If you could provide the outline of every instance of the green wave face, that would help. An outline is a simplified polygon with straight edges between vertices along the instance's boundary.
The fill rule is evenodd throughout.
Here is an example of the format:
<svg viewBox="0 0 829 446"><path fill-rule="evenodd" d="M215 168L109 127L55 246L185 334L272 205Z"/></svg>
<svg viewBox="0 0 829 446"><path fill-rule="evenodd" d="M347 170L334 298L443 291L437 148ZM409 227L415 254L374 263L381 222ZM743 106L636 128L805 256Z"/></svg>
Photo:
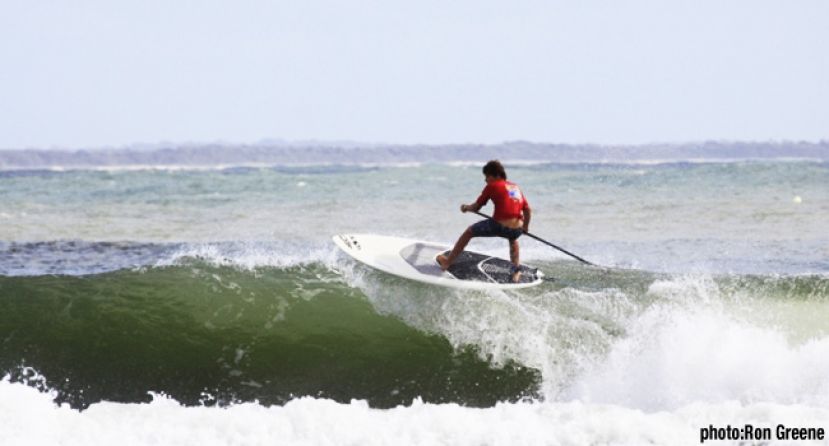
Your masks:
<svg viewBox="0 0 829 446"><path fill-rule="evenodd" d="M393 316L378 314L360 291L344 284L335 273L321 266L246 271L194 263L186 265L81 276L0 277L0 372L15 381L26 381L56 391L56 400L80 409L98 401L143 402L152 399L148 392L161 392L187 405L258 401L263 404L281 404L297 396L309 395L347 402L354 398L367 400L372 406L385 407L411 403L417 396L428 402L453 402L474 406L488 406L503 400L512 401L535 395L541 378L538 371L511 362L495 366L470 347L455 348L443 337L414 329Z"/></svg>
<svg viewBox="0 0 829 446"><path fill-rule="evenodd" d="M760 334L773 344L757 351L735 352L734 361L751 368L754 357L790 356L792 365L779 373L795 380L800 367L822 370L811 352L821 356L829 333L829 278L824 276L734 275L672 275L635 270L586 268L571 261L538 262L555 280L517 293L455 291L398 278L349 261L332 265L316 263L281 268L222 266L188 257L173 265L86 275L0 276L0 374L55 392L55 400L81 409L99 401L143 402L151 400L150 392L163 393L186 405L210 405L257 401L265 405L282 404L298 396L324 397L343 402L361 398L376 408L404 405L419 397L426 402L484 406L523 399L625 399L624 388L634 380L644 387L654 367L668 384L679 378L679 396L670 385L655 391L673 405L692 400L686 393L707 383L680 380L691 371L660 368L683 360L696 374L708 370L706 355L677 351L661 343L671 340L691 347L698 336L721 336L741 344ZM819 394L823 379L801 379L802 388L793 393L761 393L762 398L825 401ZM778 376L765 374L746 391L738 389L729 397L754 402L754 391L772 387ZM739 383L751 378L735 377L727 362L719 371Z"/></svg>

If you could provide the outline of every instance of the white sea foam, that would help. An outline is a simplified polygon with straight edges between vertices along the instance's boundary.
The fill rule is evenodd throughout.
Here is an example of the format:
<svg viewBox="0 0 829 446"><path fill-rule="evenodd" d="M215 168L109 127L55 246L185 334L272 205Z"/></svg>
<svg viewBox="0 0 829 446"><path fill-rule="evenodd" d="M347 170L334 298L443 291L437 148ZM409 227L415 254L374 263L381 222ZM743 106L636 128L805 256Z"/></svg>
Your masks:
<svg viewBox="0 0 829 446"><path fill-rule="evenodd" d="M336 247L332 245L310 245L301 243L279 242L266 243L262 242L233 242L231 243L198 243L184 245L178 249L156 262L154 266L160 267L180 264L184 259L195 258L219 266L230 266L250 270L260 267L266 267L287 268L318 263L329 265L334 265L338 255Z"/></svg>
<svg viewBox="0 0 829 446"><path fill-rule="evenodd" d="M785 332L785 327L771 326L736 315L719 298L708 293L711 284L672 282L659 282L651 286L650 292L666 298L669 302L655 305L633 320L625 337L614 342L608 354L592 363L568 390L569 397L588 401L621 404L646 410L670 409L696 401L715 403L731 400L739 400L744 402L769 401L786 404L804 403L829 408L829 336L818 336L801 343L790 342ZM689 295L697 296L695 302L677 302L678 298L687 300Z"/></svg>
<svg viewBox="0 0 829 446"><path fill-rule="evenodd" d="M575 402L555 403L503 403L484 409L462 407L455 404L429 404L415 400L412 405L385 410L371 409L363 400L342 404L326 399L298 398L282 406L264 407L255 403L241 404L227 408L185 407L163 396L155 396L150 404L97 403L81 413L64 406L55 406L50 396L25 385L0 382L0 443L7 445L78 445L113 444L219 445L234 444L257 445L338 445L342 444L381 445L397 444L402 445L515 445L651 444L662 445L699 444L700 428L713 424L717 426L750 424L773 428L778 424L827 428L829 410L802 405L785 405L762 403L745 405L734 401L713 404L695 403L667 412L646 412L616 405Z"/></svg>
<svg viewBox="0 0 829 446"><path fill-rule="evenodd" d="M796 319L787 325L769 323L761 296L739 297L725 294L709 275L683 276L653 282L644 295L627 295L622 289L582 290L566 287L541 293L465 292L430 288L406 289L405 282L382 280L379 276L361 275L345 279L362 290L380 313L392 315L421 330L442 335L458 347L474 345L482 357L500 365L512 360L542 372L542 395L547 401L578 400L616 404L643 410L672 410L695 402L716 403L732 400L746 404L767 401L785 404L808 404L829 409L829 336L818 330L804 340L792 335L801 328Z"/></svg>
<svg viewBox="0 0 829 446"><path fill-rule="evenodd" d="M109 172L113 173L122 172L158 171L163 172L185 172L189 171L198 172L221 171L233 169L277 169L330 168L335 169L339 167L346 168L415 168L420 167L425 163L417 162L349 162L335 163L324 161L310 162L278 163L270 162L266 163L252 162L205 164L124 164L102 165L40 165L32 167L6 166L0 165L0 172L40 171L55 172L80 172L84 171L99 172ZM535 162L531 164L545 164L542 162ZM450 165L454 163L434 163Z"/></svg>

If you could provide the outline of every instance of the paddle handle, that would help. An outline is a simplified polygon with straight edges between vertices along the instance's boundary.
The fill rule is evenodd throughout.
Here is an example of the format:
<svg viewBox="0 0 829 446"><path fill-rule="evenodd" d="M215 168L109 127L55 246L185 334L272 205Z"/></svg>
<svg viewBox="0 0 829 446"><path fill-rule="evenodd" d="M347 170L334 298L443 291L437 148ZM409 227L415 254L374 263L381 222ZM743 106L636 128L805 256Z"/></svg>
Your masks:
<svg viewBox="0 0 829 446"><path fill-rule="evenodd" d="M574 258L587 265L596 266L596 265L556 245L535 235L528 232L525 232L526 235L555 249L573 258ZM494 219L490 216L482 213L478 211L471 211L482 217L489 219Z"/></svg>

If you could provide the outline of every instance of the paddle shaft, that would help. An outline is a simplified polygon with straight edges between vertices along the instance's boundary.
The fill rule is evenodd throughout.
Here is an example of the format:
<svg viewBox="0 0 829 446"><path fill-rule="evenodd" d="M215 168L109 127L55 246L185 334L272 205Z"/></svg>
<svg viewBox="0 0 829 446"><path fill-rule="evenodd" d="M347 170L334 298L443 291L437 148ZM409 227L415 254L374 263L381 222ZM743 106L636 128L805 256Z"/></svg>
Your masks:
<svg viewBox="0 0 829 446"><path fill-rule="evenodd" d="M526 235L555 249L574 258L587 265L596 266L596 265L566 250L529 232L525 232L525 236ZM489 219L494 219L490 216L477 211L471 211L482 217Z"/></svg>

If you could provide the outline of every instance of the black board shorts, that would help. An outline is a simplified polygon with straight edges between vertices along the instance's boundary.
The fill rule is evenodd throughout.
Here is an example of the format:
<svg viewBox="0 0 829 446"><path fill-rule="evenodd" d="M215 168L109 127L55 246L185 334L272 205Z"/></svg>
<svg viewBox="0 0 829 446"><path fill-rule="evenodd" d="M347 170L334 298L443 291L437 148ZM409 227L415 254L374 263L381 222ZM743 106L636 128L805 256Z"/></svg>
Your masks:
<svg viewBox="0 0 829 446"><path fill-rule="evenodd" d="M471 232L474 237L502 237L511 241L519 238L523 234L523 230L520 228L511 229L504 226L491 219L486 219L472 225L470 227Z"/></svg>

